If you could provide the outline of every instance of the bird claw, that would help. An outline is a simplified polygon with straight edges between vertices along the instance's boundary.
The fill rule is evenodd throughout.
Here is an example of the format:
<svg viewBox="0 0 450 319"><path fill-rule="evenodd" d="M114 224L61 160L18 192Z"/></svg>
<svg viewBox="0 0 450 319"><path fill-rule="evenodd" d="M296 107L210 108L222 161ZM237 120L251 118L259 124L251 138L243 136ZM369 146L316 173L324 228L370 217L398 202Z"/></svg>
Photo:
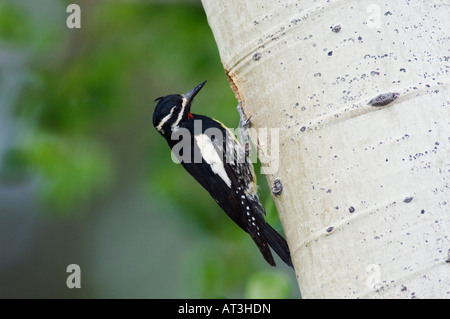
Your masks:
<svg viewBox="0 0 450 319"><path fill-rule="evenodd" d="M240 135L240 141L243 146L244 154L244 158L246 162L248 158L250 153L251 148L249 138L248 131L247 131L251 126L251 121L250 123L251 116L247 118L246 117L243 111L241 104L241 102L239 102L237 107L240 117L239 129Z"/></svg>
<svg viewBox="0 0 450 319"><path fill-rule="evenodd" d="M239 127L243 129L247 129L251 127L251 121L250 123L251 116L247 118L246 117L243 111L241 104L241 102L239 102L237 108L238 112L240 116L240 122Z"/></svg>
<svg viewBox="0 0 450 319"><path fill-rule="evenodd" d="M241 117L241 121L240 125L243 129L247 129L251 127L251 120L250 122L251 117L250 115L250 117L246 119L242 119Z"/></svg>

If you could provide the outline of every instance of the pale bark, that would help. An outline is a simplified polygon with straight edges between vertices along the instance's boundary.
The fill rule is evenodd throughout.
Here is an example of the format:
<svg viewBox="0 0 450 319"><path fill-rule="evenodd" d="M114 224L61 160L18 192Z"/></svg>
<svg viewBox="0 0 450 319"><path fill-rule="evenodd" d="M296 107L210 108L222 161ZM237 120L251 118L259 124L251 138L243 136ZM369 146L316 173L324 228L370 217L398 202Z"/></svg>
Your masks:
<svg viewBox="0 0 450 319"><path fill-rule="evenodd" d="M284 186L281 195L274 198L291 251L301 293L304 298L344 297L395 298L450 298L450 140L449 71L449 1L282 1L202 0L225 69L235 92L254 128L279 128L279 171L266 175L269 185L278 177ZM398 97L385 106L368 106L369 101L383 93L399 93ZM271 154L270 144L264 145L253 136L253 142L269 148L260 157Z"/></svg>

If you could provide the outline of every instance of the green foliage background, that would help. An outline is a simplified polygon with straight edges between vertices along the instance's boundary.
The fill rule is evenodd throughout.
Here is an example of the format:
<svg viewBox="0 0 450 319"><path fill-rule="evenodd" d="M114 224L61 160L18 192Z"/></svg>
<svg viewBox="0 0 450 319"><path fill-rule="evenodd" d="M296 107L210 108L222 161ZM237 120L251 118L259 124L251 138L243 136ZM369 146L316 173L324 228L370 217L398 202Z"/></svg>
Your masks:
<svg viewBox="0 0 450 319"><path fill-rule="evenodd" d="M219 119L229 127L237 127L236 101L224 73L214 39L199 1L103 1L7 0L0 3L0 297L129 298L293 298L299 295L293 272L278 259L278 268L268 266L249 237L230 221L211 198L182 168L171 161L169 148L152 126L153 100L162 95L186 92L206 78L208 83L196 99L193 111ZM268 220L276 228L282 230L264 178L260 175L261 197L268 211ZM66 288L66 266L73 263L80 265L82 273L82 289ZM66 7L72 2L81 6L82 29L68 29Z"/></svg>

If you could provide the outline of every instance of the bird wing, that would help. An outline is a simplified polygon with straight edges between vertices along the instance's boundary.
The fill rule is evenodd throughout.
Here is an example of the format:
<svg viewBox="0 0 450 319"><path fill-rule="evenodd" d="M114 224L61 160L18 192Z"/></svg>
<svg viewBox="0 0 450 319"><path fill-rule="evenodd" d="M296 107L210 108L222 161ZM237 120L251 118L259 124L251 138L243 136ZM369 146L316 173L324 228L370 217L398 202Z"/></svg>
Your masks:
<svg viewBox="0 0 450 319"><path fill-rule="evenodd" d="M221 123L215 120L203 118L203 126L208 128L200 131L192 137L192 162L181 162L186 170L206 189L219 205L236 224L251 236L254 241L268 263L274 266L275 262L267 242L264 236L267 225L264 219L265 212L259 201L256 191L256 182L252 165L247 159L242 157L243 152L242 147L236 139L233 133ZM200 117L195 115L196 119Z"/></svg>

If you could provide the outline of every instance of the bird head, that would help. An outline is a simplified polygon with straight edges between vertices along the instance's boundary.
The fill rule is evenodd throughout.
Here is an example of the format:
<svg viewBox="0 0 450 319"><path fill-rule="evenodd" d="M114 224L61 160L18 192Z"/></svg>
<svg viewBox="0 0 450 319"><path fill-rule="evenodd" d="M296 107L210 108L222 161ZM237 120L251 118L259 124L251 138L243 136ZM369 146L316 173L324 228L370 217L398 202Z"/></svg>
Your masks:
<svg viewBox="0 0 450 319"><path fill-rule="evenodd" d="M184 94L173 94L158 98L154 101L158 101L153 116L153 124L160 134L167 136L183 122L193 117L190 111L191 105L194 98L205 84L206 80L202 82L191 90Z"/></svg>

